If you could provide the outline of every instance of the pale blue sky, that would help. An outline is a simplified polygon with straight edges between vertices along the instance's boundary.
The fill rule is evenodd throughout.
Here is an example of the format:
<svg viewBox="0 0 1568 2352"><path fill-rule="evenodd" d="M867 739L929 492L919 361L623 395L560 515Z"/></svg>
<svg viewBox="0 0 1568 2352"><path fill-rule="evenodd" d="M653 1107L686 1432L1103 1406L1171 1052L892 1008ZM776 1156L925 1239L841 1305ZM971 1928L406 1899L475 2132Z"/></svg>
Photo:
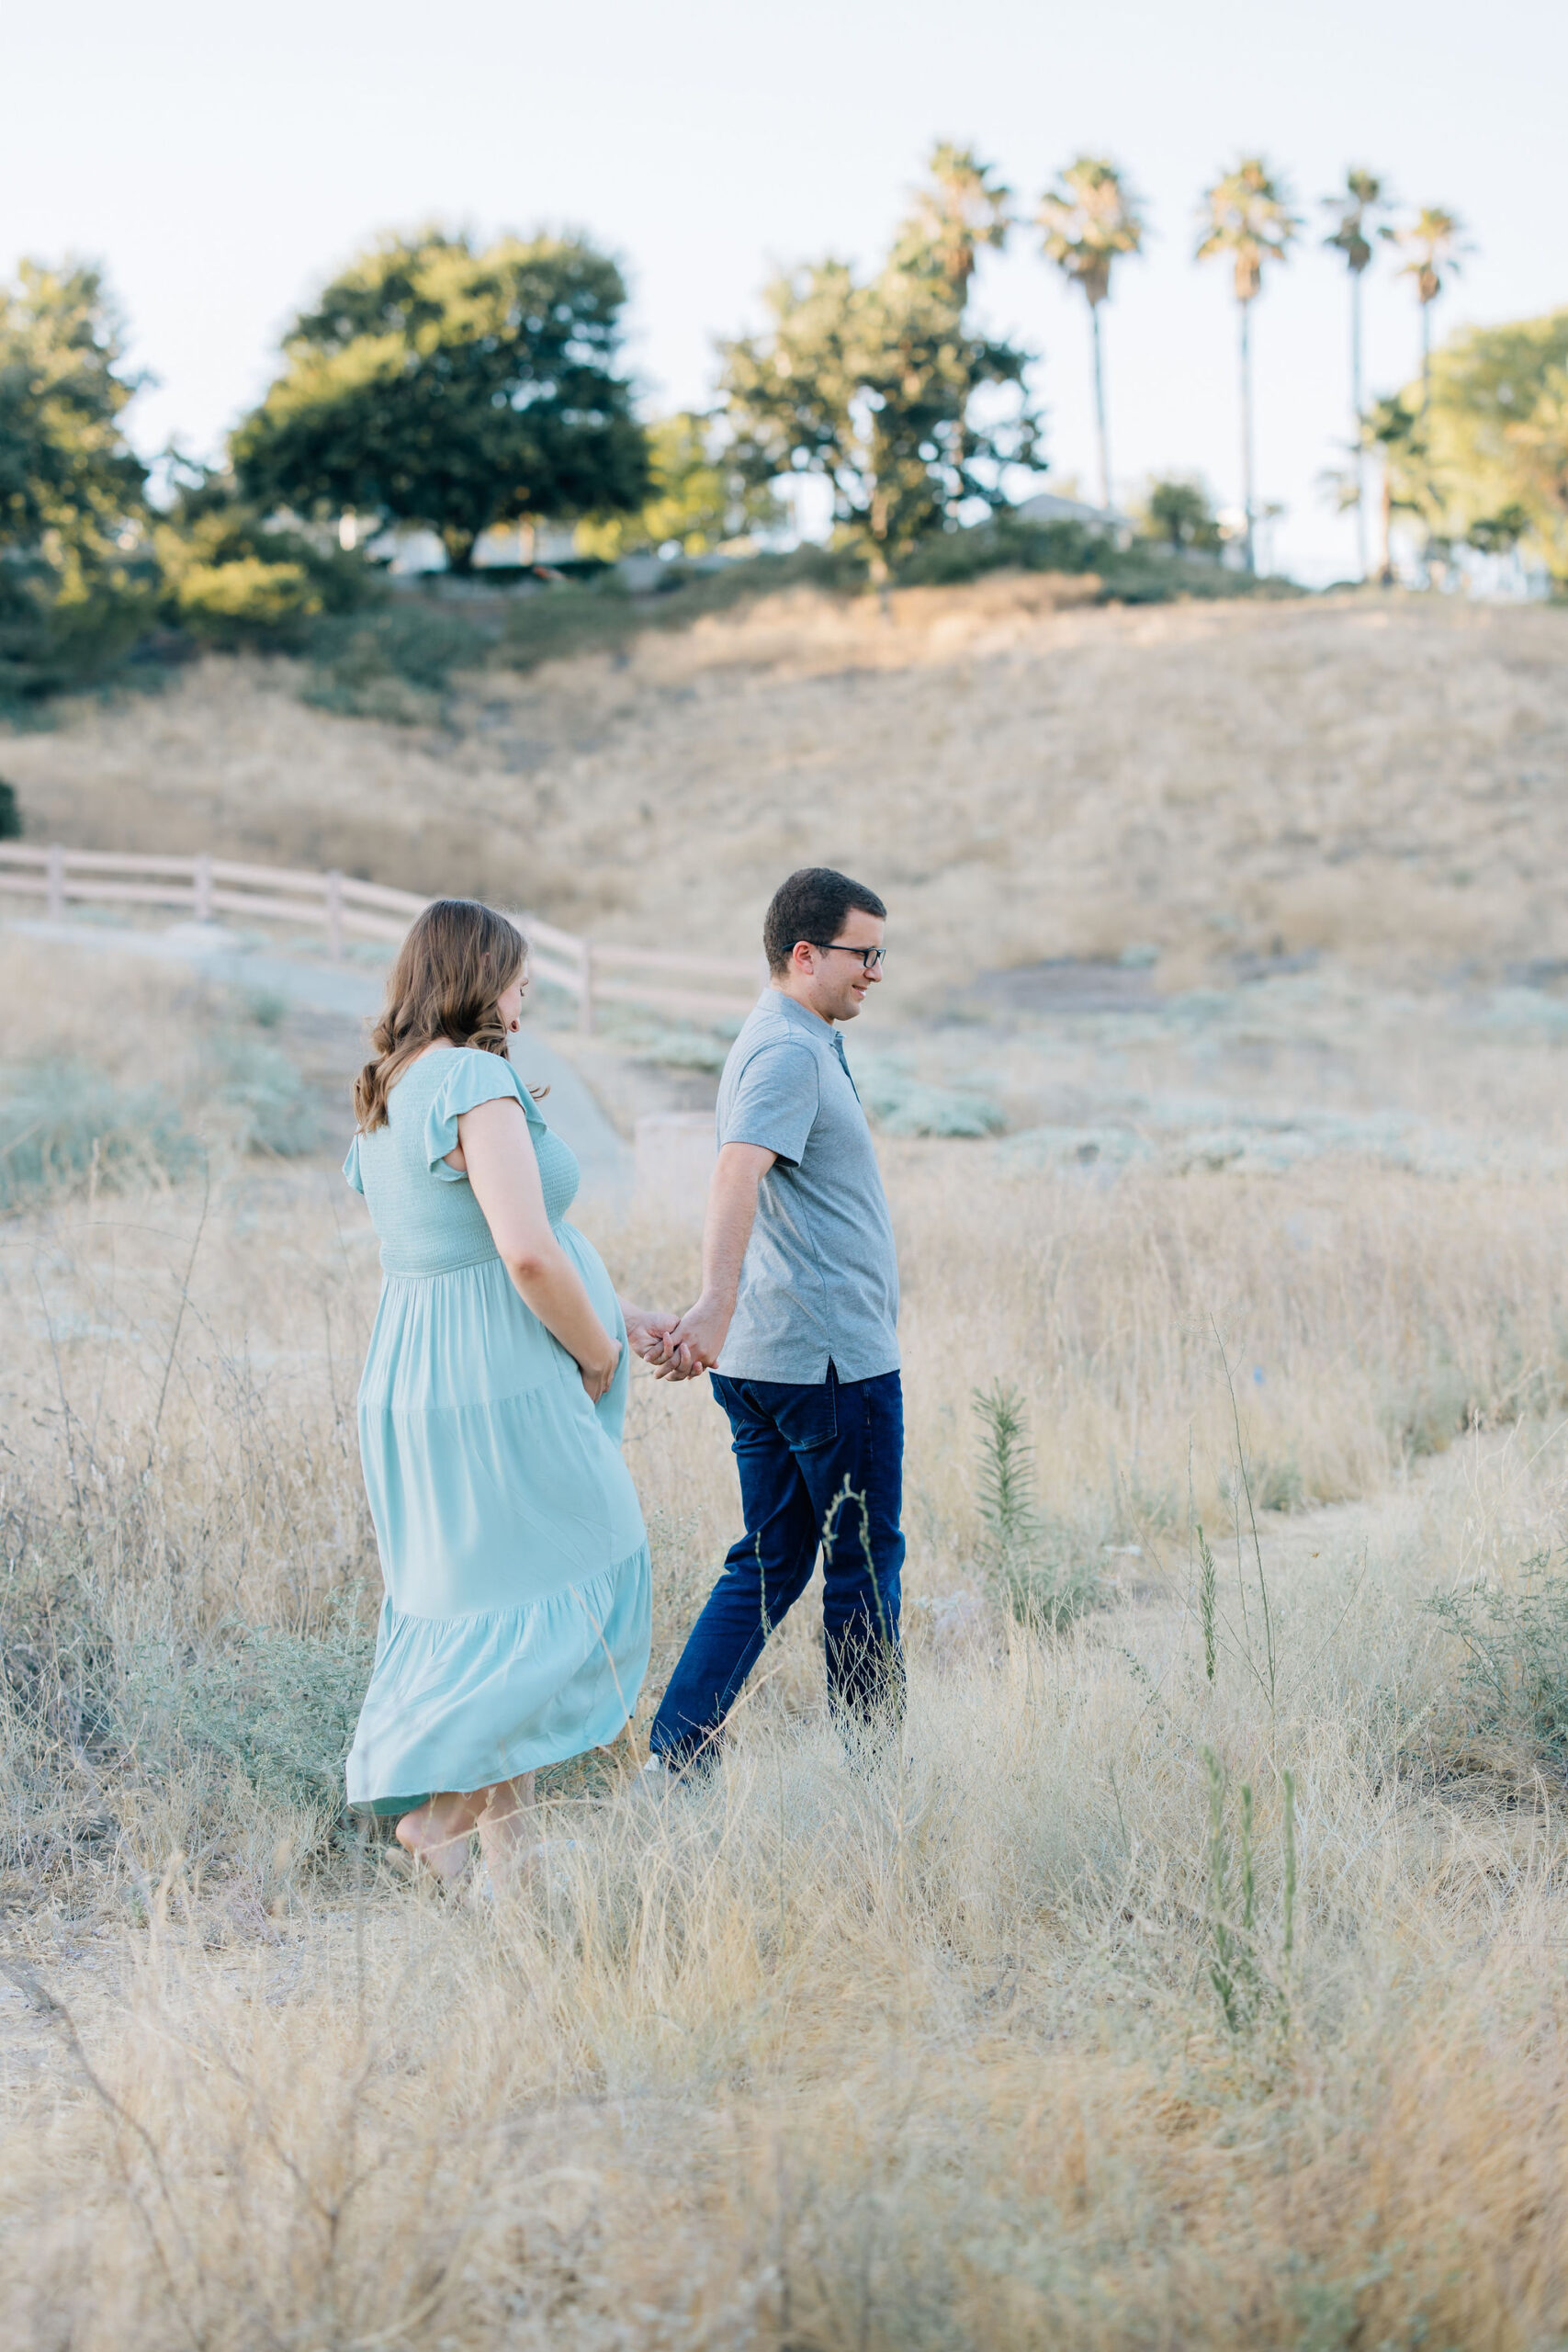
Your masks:
<svg viewBox="0 0 1568 2352"><path fill-rule="evenodd" d="M447 15L401 0L282 0L242 10L153 0L128 9L87 0L63 16L6 0L6 130L0 154L0 266L24 252L101 256L130 317L135 359L161 379L132 412L141 446L209 448L267 382L277 334L310 287L380 228L437 217L491 230L579 224L623 256L633 289L631 358L659 406L700 401L711 382L712 338L745 323L770 267L832 249L868 261L883 245L926 148L938 136L974 141L1031 200L1071 153L1087 147L1121 160L1149 198L1157 242L1122 272L1107 321L1114 469L1123 492L1151 469L1200 469L1224 501L1237 496L1234 311L1224 269L1191 264L1193 207L1201 186L1242 150L1260 149L1291 177L1313 239L1256 310L1259 494L1286 503L1277 554L1312 578L1344 568L1352 543L1314 487L1348 428L1345 274L1319 249L1319 198L1352 161L1384 171L1403 198L1458 209L1479 248L1438 312L1440 330L1568 304L1561 187L1568 7L1539 0L1482 9L1446 0L1321 0L1290 10L1259 0L1126 0L1095 8L1041 0L795 0L788 7L615 0L571 11L478 0ZM1014 253L984 266L980 296L987 321L1039 350L1055 480L1093 477L1085 310L1019 237ZM1415 299L1382 262L1367 280L1369 378L1381 390L1409 377L1418 350Z"/></svg>

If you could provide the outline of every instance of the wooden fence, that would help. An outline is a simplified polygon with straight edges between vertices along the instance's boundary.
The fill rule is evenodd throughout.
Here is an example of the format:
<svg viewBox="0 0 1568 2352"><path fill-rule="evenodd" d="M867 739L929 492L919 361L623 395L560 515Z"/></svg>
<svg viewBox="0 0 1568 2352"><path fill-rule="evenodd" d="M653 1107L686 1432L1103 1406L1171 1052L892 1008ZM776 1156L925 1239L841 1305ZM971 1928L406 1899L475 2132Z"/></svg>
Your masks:
<svg viewBox="0 0 1568 2352"><path fill-rule="evenodd" d="M175 910L205 923L221 916L321 931L328 954L340 958L350 938L398 944L428 900L421 895L367 882L343 874L274 867L205 856L179 857L28 846L0 842L0 892L40 899L49 920L64 920L69 904L89 902ZM766 977L761 957L757 961L599 944L525 913L519 919L530 943L530 972L574 997L582 1031L593 1032L596 1007L610 1002L677 1012L694 1018L744 1015Z"/></svg>

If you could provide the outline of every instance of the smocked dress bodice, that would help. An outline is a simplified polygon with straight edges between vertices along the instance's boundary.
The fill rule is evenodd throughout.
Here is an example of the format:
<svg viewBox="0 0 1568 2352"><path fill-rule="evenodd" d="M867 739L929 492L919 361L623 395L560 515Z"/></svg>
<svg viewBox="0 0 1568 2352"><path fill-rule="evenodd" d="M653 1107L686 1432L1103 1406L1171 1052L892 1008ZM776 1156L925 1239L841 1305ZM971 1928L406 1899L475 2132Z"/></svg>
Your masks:
<svg viewBox="0 0 1568 2352"><path fill-rule="evenodd" d="M486 1220L464 1172L446 1164L446 1155L458 1145L458 1114L487 1100L509 1096L517 1099L527 1119L548 1218L554 1227L563 1221L579 1191L580 1168L573 1151L550 1128L506 1059L474 1048L434 1048L409 1065L390 1092L387 1124L354 1139L344 1169L347 1181L366 1196L380 1243L380 1264L386 1273L418 1276L446 1272L499 1257Z"/></svg>

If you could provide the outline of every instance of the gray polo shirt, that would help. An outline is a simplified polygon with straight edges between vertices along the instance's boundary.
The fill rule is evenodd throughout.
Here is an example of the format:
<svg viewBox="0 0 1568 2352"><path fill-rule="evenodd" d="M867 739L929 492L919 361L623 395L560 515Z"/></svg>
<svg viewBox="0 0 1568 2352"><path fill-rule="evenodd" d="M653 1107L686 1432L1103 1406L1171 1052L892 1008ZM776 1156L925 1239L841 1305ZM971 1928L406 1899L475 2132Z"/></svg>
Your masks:
<svg viewBox="0 0 1568 2352"><path fill-rule="evenodd" d="M716 1369L726 1376L796 1384L822 1384L831 1363L840 1382L869 1379L898 1369L898 1277L890 1216L873 1141L836 1028L771 986L749 1016L726 1060L717 1100L717 1141L753 1144L778 1155L759 1188L757 1215L744 1260L735 1313Z"/></svg>

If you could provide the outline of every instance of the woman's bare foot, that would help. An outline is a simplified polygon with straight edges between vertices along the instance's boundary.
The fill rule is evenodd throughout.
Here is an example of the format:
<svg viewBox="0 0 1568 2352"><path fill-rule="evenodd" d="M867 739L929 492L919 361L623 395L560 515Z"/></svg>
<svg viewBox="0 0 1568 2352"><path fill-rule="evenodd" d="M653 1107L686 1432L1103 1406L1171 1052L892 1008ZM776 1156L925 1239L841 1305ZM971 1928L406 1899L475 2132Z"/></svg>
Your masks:
<svg viewBox="0 0 1568 2352"><path fill-rule="evenodd" d="M464 1874L470 1858L469 1841L489 1792L469 1794L456 1792L438 1793L399 1820L395 1833L398 1842L444 1884L452 1884Z"/></svg>
<svg viewBox="0 0 1568 2352"><path fill-rule="evenodd" d="M481 1854L493 1883L499 1888L513 1880L521 1859L537 1837L537 1816L535 1800L535 1775L531 1770L480 1794L488 1799L476 1819Z"/></svg>

